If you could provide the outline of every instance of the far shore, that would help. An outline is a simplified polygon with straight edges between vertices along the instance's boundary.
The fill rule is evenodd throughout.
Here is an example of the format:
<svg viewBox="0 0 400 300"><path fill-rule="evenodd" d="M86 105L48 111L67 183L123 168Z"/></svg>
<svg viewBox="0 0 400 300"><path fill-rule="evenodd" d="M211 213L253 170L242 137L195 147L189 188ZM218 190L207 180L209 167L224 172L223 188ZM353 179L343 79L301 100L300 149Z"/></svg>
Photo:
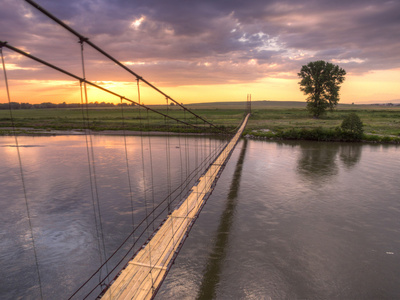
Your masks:
<svg viewBox="0 0 400 300"><path fill-rule="evenodd" d="M17 135L44 136L69 135L81 135L88 134L95 135L164 136L169 135L176 136L183 135L187 136L216 135L215 130L204 122L196 119L178 108L160 110L173 118L167 122L164 116L151 112L141 115L139 110L135 106L125 110L123 117L119 108L99 109L89 110L89 116L88 120L83 119L81 109L19 109L13 110L13 128L8 111L0 110L0 135L4 136ZM244 133L249 138L275 140L289 139L294 140L343 141L351 142L351 138L337 134L344 118L350 113L354 112L359 116L363 124L364 135L361 140L375 143L400 144L400 106L380 105L360 105L340 104L333 112L329 111L318 119L314 119L305 108L305 103L296 102L258 101L252 103L252 114ZM222 130L233 132L242 120L245 109L244 103L209 103L202 105L191 105L190 109L212 124ZM184 120L184 123L192 124L193 128L180 124L174 120Z"/></svg>
<svg viewBox="0 0 400 300"><path fill-rule="evenodd" d="M52 129L40 129L24 127L23 128L19 127L14 129L10 127L4 127L0 129L4 132L1 132L0 136L8 136L12 135L23 136L52 136L75 135L84 135L88 134L93 135L99 135L130 136L139 136L143 135L150 136L179 136L183 135L187 136L212 135L217 135L212 133L193 133L177 132L155 131L143 131L121 130L106 130L98 131L87 129L56 130Z"/></svg>

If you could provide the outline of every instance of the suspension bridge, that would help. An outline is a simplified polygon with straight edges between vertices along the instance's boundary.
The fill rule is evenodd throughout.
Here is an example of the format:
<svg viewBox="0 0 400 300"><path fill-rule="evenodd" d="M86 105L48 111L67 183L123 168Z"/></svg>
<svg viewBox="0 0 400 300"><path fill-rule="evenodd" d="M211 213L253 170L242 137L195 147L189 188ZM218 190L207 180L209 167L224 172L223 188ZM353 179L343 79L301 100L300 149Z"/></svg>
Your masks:
<svg viewBox="0 0 400 300"><path fill-rule="evenodd" d="M7 97L10 107L10 118L13 128L25 205L30 231L30 238L36 263L36 274L40 298L45 300L46 296L42 288L42 277L35 238L34 224L31 219L31 206L29 192L24 174L24 157L20 150L19 140L11 106L12 100L7 70L7 53L17 54L58 72L79 83L82 118L87 154L88 171L95 226L97 233L100 264L87 279L70 294L69 299L103 298L108 299L150 299L154 298L206 202L210 196L246 125L250 114L251 96L247 96L247 105L242 122L234 132L228 132L186 107L134 72L108 53L52 14L31 0L25 0L30 5L76 37L78 41L82 71L80 75L76 74L49 62L5 41L0 41L1 58ZM130 111L121 104L121 116L123 132L126 168L132 212L132 227L130 232L117 248L108 254L105 247L99 191L95 156L90 122L89 95L88 87L96 89L118 99L122 103L131 103L140 120L149 119L149 113L160 116L164 121L164 126L167 132L174 127L179 132L188 127L198 132L210 132L224 136L216 143L209 142L207 146L201 145L195 149L197 166L190 168L191 155L186 135L179 135L179 149L184 148L185 154L180 153L180 164L182 169L185 161L186 170L181 170L181 178L180 183L173 185L171 177L171 148L167 134L166 157L166 170L167 188L166 195L160 201L154 201L154 184L149 188L145 187L143 213L140 219L135 214L135 195L132 188L132 182L136 180L130 176L130 160L126 139L125 120ZM134 81L137 87L137 100L131 99L88 79L86 74L85 47L90 47L134 77ZM141 98L141 83L150 88L165 98L166 104L165 109L158 109L144 104ZM152 182L153 168L150 137L145 145L146 136L142 131L140 135L143 172L142 180L146 183L149 174L145 174L145 148L151 151L148 155L150 164L150 182ZM169 109L171 102L183 112L184 118L179 117ZM152 204L148 203L149 197L147 190L151 191ZM198 150L203 152L198 157ZM143 130L145 125L140 121Z"/></svg>

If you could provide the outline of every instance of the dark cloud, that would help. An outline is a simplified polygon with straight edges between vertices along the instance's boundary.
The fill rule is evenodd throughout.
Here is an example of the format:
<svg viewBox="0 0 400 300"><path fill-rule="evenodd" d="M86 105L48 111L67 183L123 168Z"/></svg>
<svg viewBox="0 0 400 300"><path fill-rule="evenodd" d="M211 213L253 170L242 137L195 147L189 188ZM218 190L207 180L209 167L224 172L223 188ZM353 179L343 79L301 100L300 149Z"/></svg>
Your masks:
<svg viewBox="0 0 400 300"><path fill-rule="evenodd" d="M169 85L222 83L252 81L268 76L275 77L287 72L295 76L301 65L313 60L322 59L336 62L351 73L362 73L371 70L400 68L400 2L371 0L354 1L342 0L333 1L310 0L306 1L238 0L169 1L155 0L72 0L66 1L38 0L36 2L121 61L127 62L134 71L154 81ZM79 75L82 73L80 63L80 47L76 38L25 2L12 0L0 0L0 39ZM86 48L85 57L88 67L88 74L95 80L129 80L128 74L120 71L93 51ZM15 79L36 74L36 79L49 77L47 70L28 60L19 58L7 51L7 62L26 68L11 70Z"/></svg>

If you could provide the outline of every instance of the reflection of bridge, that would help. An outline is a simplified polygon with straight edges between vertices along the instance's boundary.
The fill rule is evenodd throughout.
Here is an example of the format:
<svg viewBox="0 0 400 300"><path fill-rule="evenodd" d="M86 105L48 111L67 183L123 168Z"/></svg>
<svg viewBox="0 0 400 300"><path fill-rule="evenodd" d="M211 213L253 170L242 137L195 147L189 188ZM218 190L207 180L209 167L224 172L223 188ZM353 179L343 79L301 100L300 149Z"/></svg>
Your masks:
<svg viewBox="0 0 400 300"><path fill-rule="evenodd" d="M108 256L105 246L100 202L96 176L96 163L91 134L90 111L88 107L89 92L87 86L100 90L123 102L130 102L136 106L132 109L139 113L139 119L142 119L141 111L149 118L148 113L157 114L164 118L167 129L173 122L175 130L181 131L187 126L201 132L210 128L212 132L227 134L221 128L190 110L126 67L120 62L32 1L26 1L77 37L79 41L82 65L82 76L77 75L6 43L0 41L0 48L10 110L10 117L14 127L15 145L17 150L25 202L37 272L37 279L41 299L46 298L42 288L40 265L35 241L34 226L31 221L29 195L24 178L23 157L20 152L14 121L3 49L7 49L53 69L79 82L81 99L82 122L86 130L87 158L95 224L97 232L99 253L101 264L86 281L71 294L70 298L79 299L100 295L106 299L146 299L154 297L178 253L201 210L214 188L217 180L235 147L249 119L250 97L248 96L248 110L239 129L221 144L215 146L195 168L195 172L190 173L186 170L186 178L182 178L179 185L175 186L171 183L170 146L167 144L167 175L168 189L166 197L151 208L145 202L145 213L140 221L134 220L134 202L131 184L127 146L125 138L125 151L128 180L132 205L132 231L112 254ZM88 45L135 77L138 91L137 102L88 80L85 73L84 45ZM165 109L157 109L144 105L140 98L140 81L167 99ZM169 109L171 102L183 112L184 118L178 118L176 112ZM125 129L124 105L121 105L121 126ZM141 149L144 175L144 146L142 137ZM149 138L150 160L152 160L150 139ZM190 160L188 153L184 161ZM151 174L154 168L151 162ZM145 187L145 191L152 188Z"/></svg>

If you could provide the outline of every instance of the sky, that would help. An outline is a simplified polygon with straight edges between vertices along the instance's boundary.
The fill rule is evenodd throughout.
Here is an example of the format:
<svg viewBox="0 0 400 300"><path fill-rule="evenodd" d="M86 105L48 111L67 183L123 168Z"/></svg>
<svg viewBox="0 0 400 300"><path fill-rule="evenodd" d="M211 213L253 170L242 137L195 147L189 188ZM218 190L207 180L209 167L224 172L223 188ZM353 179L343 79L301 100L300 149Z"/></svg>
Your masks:
<svg viewBox="0 0 400 300"><path fill-rule="evenodd" d="M249 93L254 100L305 101L306 97L299 89L297 74L302 66L312 61L323 60L336 64L348 72L340 92L340 103L400 102L400 1L370 0L287 0L188 0L184 1L170 0L35 0L38 4L63 21L141 76L181 103L225 101L245 101ZM0 0L0 40L82 77L81 49L77 38L23 0ZM3 49L10 88L11 101L36 103L47 102L80 102L79 82L28 59L7 49ZM84 64L87 79L133 100L138 101L137 83L134 77L86 45L84 49ZM165 98L140 83L141 101L146 104L165 103ZM119 102L119 100L90 88L89 101ZM0 76L0 102L7 102L3 72Z"/></svg>

